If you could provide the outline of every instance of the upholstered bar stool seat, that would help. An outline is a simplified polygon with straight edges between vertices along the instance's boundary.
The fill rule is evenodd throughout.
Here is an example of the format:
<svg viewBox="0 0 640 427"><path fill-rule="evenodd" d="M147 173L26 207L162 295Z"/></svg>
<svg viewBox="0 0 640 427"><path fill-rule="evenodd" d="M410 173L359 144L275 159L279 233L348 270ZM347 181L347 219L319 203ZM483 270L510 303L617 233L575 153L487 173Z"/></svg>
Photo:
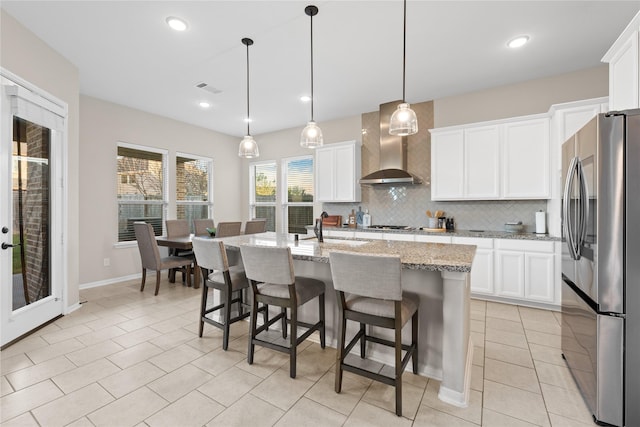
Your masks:
<svg viewBox="0 0 640 427"><path fill-rule="evenodd" d="M203 288L200 313L199 336L203 336L204 323L210 324L223 330L223 349L228 350L230 325L249 316L249 312L244 310L245 305L242 291L248 288L249 284L244 271L240 266L229 266L226 249L222 241L214 239L199 237L193 237L193 248L198 264L203 270L207 279ZM208 308L208 299L209 289L218 289L221 293L221 303ZM214 320L210 314L217 311L221 311L221 321ZM232 318L232 312L234 304L237 309L236 313ZM206 271L213 271L207 275Z"/></svg>
<svg viewBox="0 0 640 427"><path fill-rule="evenodd" d="M241 245L241 254L247 276L252 289L252 307L250 321L250 330L248 354L247 362L253 364L254 348L256 344L290 354L290 377L295 378L296 372L297 346L314 332L319 330L321 347L325 348L325 282L312 278L295 276L290 247L274 247L247 245ZM318 297L318 321L312 324L298 320L298 307ZM258 303L268 306L276 306L282 308L280 313L260 326L257 325ZM288 337L288 342L279 343L270 337L260 336L272 325L281 320L283 342ZM308 328L305 332L299 335L298 326ZM291 313L287 318L287 309ZM290 332L286 331L289 324Z"/></svg>
<svg viewBox="0 0 640 427"><path fill-rule="evenodd" d="M396 399L396 415L402 416L402 374L408 362L412 360L413 373L417 373L418 325L418 301L410 295L402 292L401 279L401 262L399 256L367 255L338 251L329 253L333 283L337 293L339 313L339 327L335 388L336 393L341 393L343 371L346 370L395 387ZM360 356L363 360L366 355L366 343L370 342L394 348L394 364L393 375L386 375L384 370L367 370L365 365L347 362L347 357L359 340L360 344ZM391 340L367 334L366 325L394 330L394 340ZM402 344L402 328L410 319L412 323L412 335L411 344ZM360 327L354 337L346 344L347 320L358 322ZM401 351L405 352L404 358Z"/></svg>

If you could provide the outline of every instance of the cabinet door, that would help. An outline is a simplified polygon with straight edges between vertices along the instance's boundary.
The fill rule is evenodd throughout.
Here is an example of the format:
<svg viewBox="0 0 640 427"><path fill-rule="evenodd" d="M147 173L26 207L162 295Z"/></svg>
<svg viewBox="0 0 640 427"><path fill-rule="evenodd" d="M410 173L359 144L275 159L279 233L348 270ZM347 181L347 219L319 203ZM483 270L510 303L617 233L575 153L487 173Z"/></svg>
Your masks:
<svg viewBox="0 0 640 427"><path fill-rule="evenodd" d="M331 148L324 148L315 150L315 168L316 172L315 176L316 194L316 201L332 201L334 194L334 150Z"/></svg>
<svg viewBox="0 0 640 427"><path fill-rule="evenodd" d="M461 199L463 195L463 175L464 171L463 156L463 139L464 135L462 130L438 133L431 134L431 200Z"/></svg>
<svg viewBox="0 0 640 427"><path fill-rule="evenodd" d="M464 133L464 199L496 199L500 197L499 174L499 158L500 140L499 127L497 126L485 126L466 129Z"/></svg>
<svg viewBox="0 0 640 427"><path fill-rule="evenodd" d="M496 284L496 294L500 296L520 298L524 297L524 253L515 251L504 251L500 250L496 252L495 268Z"/></svg>
<svg viewBox="0 0 640 427"><path fill-rule="evenodd" d="M355 188L355 180L359 177L356 177L354 172L355 158L355 145L346 145L344 146L336 147L334 155L335 167L334 171L335 181L335 201L356 201Z"/></svg>
<svg viewBox="0 0 640 427"><path fill-rule="evenodd" d="M471 292L486 294L493 294L494 292L493 266L494 262L493 251L492 249L477 249L476 252L471 272Z"/></svg>
<svg viewBox="0 0 640 427"><path fill-rule="evenodd" d="M639 65L640 57L638 41L640 31L634 31L630 36L625 43L622 44L609 63L609 103L611 110L620 110L640 107L639 78Z"/></svg>
<svg viewBox="0 0 640 427"><path fill-rule="evenodd" d="M538 253L525 253L525 298L531 300L547 302L554 302L554 292L555 288L554 283L554 254Z"/></svg>
<svg viewBox="0 0 640 427"><path fill-rule="evenodd" d="M502 179L503 187L502 197L509 199L544 199L550 197L549 172L549 120L545 118L504 124L503 159L503 175Z"/></svg>

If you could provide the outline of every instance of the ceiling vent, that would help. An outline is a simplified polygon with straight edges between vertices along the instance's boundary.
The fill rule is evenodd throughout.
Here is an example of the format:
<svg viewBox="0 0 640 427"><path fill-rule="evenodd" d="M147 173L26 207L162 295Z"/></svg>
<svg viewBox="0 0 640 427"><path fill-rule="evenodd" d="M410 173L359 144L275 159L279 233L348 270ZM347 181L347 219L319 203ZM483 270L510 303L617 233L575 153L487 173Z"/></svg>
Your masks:
<svg viewBox="0 0 640 427"><path fill-rule="evenodd" d="M216 88L204 82L199 82L201 83L196 84L196 87L204 90L213 94L218 94L222 92L222 90Z"/></svg>

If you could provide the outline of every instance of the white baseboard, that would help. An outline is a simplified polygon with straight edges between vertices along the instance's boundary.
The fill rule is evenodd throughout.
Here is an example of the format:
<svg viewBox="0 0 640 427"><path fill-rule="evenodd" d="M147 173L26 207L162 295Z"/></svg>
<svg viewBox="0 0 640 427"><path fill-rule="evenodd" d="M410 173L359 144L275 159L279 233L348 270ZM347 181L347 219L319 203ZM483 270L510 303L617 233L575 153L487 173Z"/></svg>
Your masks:
<svg viewBox="0 0 640 427"><path fill-rule="evenodd" d="M561 311L561 306L557 304L540 302L529 301L516 298L512 298L488 295L477 293L471 292L471 298L474 299L508 304L517 305L534 308L544 309L554 311Z"/></svg>
<svg viewBox="0 0 640 427"><path fill-rule="evenodd" d="M63 314L66 315L67 315L81 308L81 304L79 302L65 308Z"/></svg>
<svg viewBox="0 0 640 427"><path fill-rule="evenodd" d="M141 273L125 276L98 281L82 284L78 285L80 290L98 287L108 285L141 278Z"/></svg>

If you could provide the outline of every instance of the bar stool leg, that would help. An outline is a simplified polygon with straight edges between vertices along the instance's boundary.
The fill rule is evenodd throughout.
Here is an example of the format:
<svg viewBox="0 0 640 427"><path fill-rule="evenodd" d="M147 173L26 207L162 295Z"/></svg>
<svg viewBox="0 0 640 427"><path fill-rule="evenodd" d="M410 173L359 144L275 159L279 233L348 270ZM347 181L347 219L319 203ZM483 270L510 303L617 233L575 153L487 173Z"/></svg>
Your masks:
<svg viewBox="0 0 640 427"><path fill-rule="evenodd" d="M291 326L290 337L290 377L295 379L296 375L297 346L297 305L290 308L291 313L290 328Z"/></svg>
<svg viewBox="0 0 640 427"><path fill-rule="evenodd" d="M201 302L201 306L199 324L199 337L202 337L203 335L204 322L203 317L205 316L206 306L207 306L208 290L209 289L206 285L204 286L203 286Z"/></svg>
<svg viewBox="0 0 640 427"><path fill-rule="evenodd" d="M335 386L335 392L339 393L341 392L342 380L343 374L342 363L344 356L344 349L346 333L346 319L343 312L340 309L338 322L339 328L338 342L337 351L336 363Z"/></svg>
<svg viewBox="0 0 640 427"><path fill-rule="evenodd" d="M249 365L253 364L254 349L255 345L254 346L253 340L256 335L256 328L257 318L258 304L254 293L252 300L252 308L250 316L250 330L248 348L248 353L247 360Z"/></svg>
<svg viewBox="0 0 640 427"><path fill-rule="evenodd" d="M418 373L418 311L417 309L412 318L412 342L415 346L412 356L413 373L416 374Z"/></svg>
<svg viewBox="0 0 640 427"><path fill-rule="evenodd" d="M402 347L402 342L401 327L399 327L399 322L400 321L396 320L395 339L395 377L396 411L396 416L402 416L402 353L401 355Z"/></svg>
<svg viewBox="0 0 640 427"><path fill-rule="evenodd" d="M228 346L230 331L231 307L232 291L228 285L227 290L223 291L225 300L224 315L223 343L223 350L227 351Z"/></svg>
<svg viewBox="0 0 640 427"><path fill-rule="evenodd" d="M360 323L360 332L361 336L360 341L361 358L365 359L366 345L366 326L364 323Z"/></svg>
<svg viewBox="0 0 640 427"><path fill-rule="evenodd" d="M320 342L321 348L325 348L326 335L325 330L325 297L324 293L319 296L319 319L322 324L320 330Z"/></svg>

